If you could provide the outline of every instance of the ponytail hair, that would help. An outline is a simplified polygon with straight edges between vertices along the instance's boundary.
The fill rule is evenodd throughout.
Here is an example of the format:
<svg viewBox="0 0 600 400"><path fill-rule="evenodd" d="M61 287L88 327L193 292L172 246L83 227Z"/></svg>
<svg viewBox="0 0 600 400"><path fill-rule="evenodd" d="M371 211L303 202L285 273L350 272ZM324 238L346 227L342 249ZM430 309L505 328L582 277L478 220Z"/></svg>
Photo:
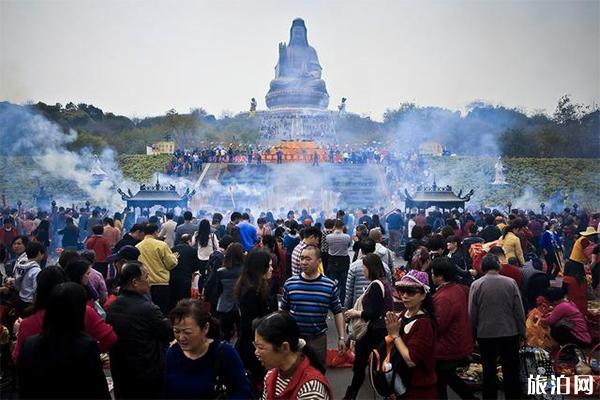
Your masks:
<svg viewBox="0 0 600 400"><path fill-rule="evenodd" d="M278 311L259 319L253 320L253 330L259 335L268 343L272 345L277 352L280 349L283 343L288 342L291 352L302 352L308 359L311 365L322 373L325 374L325 366L319 360L315 352L306 344L304 340L300 338L300 331L295 321L288 312Z"/></svg>
<svg viewBox="0 0 600 400"><path fill-rule="evenodd" d="M425 312L430 318L431 323L434 330L434 333L437 328L437 324L436 320L434 304L433 299L431 293L426 293L425 298L421 304L421 310Z"/></svg>

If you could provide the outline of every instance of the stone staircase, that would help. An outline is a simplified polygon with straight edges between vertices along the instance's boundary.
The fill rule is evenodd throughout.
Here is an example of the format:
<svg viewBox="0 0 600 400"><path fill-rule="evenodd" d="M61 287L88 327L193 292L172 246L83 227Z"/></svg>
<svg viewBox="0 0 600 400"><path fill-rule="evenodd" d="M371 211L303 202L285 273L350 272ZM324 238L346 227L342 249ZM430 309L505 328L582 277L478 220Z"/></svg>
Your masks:
<svg viewBox="0 0 600 400"><path fill-rule="evenodd" d="M386 201L385 194L381 178L384 174L383 166L375 164L338 164L336 165L328 165L332 188L337 192L341 193L340 200L340 207L347 209L350 208L359 208L385 205Z"/></svg>
<svg viewBox="0 0 600 400"><path fill-rule="evenodd" d="M387 200L383 185L384 170L382 166L373 164L322 164L318 166L297 163L280 165L266 164L259 165L223 164L211 164L203 170L197 183L198 190L205 193L203 202L219 209L228 210L249 208L253 209L304 208L328 208L341 207L346 209L386 205Z"/></svg>

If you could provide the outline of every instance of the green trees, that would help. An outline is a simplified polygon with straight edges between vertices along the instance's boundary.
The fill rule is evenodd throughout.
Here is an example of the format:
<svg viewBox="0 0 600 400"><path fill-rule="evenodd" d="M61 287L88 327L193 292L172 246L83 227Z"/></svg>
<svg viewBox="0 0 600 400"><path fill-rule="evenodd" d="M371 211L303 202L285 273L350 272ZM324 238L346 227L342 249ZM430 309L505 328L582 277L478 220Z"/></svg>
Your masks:
<svg viewBox="0 0 600 400"><path fill-rule="evenodd" d="M459 155L525 157L569 157L600 158L600 110L574 103L569 95L564 95L558 101L553 115L549 116L539 111L530 116L521 110L477 102L472 103L464 113L437 107L424 107L409 103L402 103L396 108L387 109L383 116L383 122L377 122L367 117L349 114L335 121L340 143L364 143L374 141L391 144L402 150L415 148L426 142L439 142L451 152ZM50 105L41 102L29 106L61 126L66 133L72 128L80 134L78 140L72 144L73 148L91 147L97 150L104 146L110 146L121 154L145 153L145 146L163 139L167 134L176 142L176 146L186 148L206 145L212 143L228 143L232 142L255 143L260 141L259 119L243 114L233 116L226 112L221 118L216 118L201 108L190 109L190 113L179 113L172 108L160 116L134 119L104 111L92 105L67 103L64 107L60 104Z"/></svg>

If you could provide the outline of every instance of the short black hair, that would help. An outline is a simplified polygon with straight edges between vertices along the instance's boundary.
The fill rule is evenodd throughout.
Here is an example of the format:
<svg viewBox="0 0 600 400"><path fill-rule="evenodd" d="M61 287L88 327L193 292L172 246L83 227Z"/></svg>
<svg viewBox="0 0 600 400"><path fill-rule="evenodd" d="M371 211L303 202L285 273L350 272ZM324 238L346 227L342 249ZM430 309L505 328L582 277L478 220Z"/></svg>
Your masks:
<svg viewBox="0 0 600 400"><path fill-rule="evenodd" d="M376 242L371 238L367 237L367 238L362 239L359 244L361 250L363 254L367 254L374 253L376 248Z"/></svg>
<svg viewBox="0 0 600 400"><path fill-rule="evenodd" d="M321 259L322 253L321 255L321 250L316 246L315 246L309 245L311 246L307 246L301 251L309 250L313 251L318 259Z"/></svg>
<svg viewBox="0 0 600 400"><path fill-rule="evenodd" d="M26 249L25 252L27 256L28 259L32 259L36 257L41 253L43 254L47 251L46 250L42 243L36 242L30 242L26 245Z"/></svg>
<svg viewBox="0 0 600 400"><path fill-rule="evenodd" d="M123 266L118 277L119 278L119 282L118 286L124 287L129 285L134 279L139 279L142 275L142 264L137 261L130 261L123 265Z"/></svg>
<svg viewBox="0 0 600 400"><path fill-rule="evenodd" d="M146 235L151 235L158 231L158 226L155 224L148 224L144 226L143 230Z"/></svg>
<svg viewBox="0 0 600 400"><path fill-rule="evenodd" d="M451 235L446 238L446 243L450 242L460 244L461 242L460 238L458 236L454 235Z"/></svg>
<svg viewBox="0 0 600 400"><path fill-rule="evenodd" d="M564 285L560 287L552 287L548 288L544 296L548 301L552 303L562 299L564 298L567 292L566 288Z"/></svg>
<svg viewBox="0 0 600 400"><path fill-rule="evenodd" d="M223 249L227 249L227 248L230 244L234 242L234 240L232 236L230 235L224 235L219 241L219 247L221 247Z"/></svg>
<svg viewBox="0 0 600 400"><path fill-rule="evenodd" d="M505 253L501 246L492 246L488 252L489 254L493 254L497 256L504 256L505 254Z"/></svg>
<svg viewBox="0 0 600 400"><path fill-rule="evenodd" d="M422 239L425 235L422 227L417 225L414 225L411 232L411 238L414 239L418 240Z"/></svg>
<svg viewBox="0 0 600 400"><path fill-rule="evenodd" d="M437 276L441 276L446 282L454 282L456 275L456 270L454 265L450 259L446 257L436 257L431 261L430 266L433 275Z"/></svg>
<svg viewBox="0 0 600 400"><path fill-rule="evenodd" d="M102 234L104 229L101 225L96 225L92 227L92 232L97 235Z"/></svg>
<svg viewBox="0 0 600 400"><path fill-rule="evenodd" d="M306 238L311 236L319 238L321 238L322 234L321 230L319 228L312 226L310 227L308 227L303 230L304 234L303 237Z"/></svg>
<svg viewBox="0 0 600 400"><path fill-rule="evenodd" d="M429 238L427 242L427 246L430 251L435 251L443 249L445 249L446 245L446 241L442 235L436 234Z"/></svg>
<svg viewBox="0 0 600 400"><path fill-rule="evenodd" d="M138 231L142 231L142 226L139 224L134 224L131 228L129 232L130 233L136 232Z"/></svg>
<svg viewBox="0 0 600 400"><path fill-rule="evenodd" d="M509 257L507 261L508 264L514 266L519 267L521 266L520 263L519 259L516 257Z"/></svg>
<svg viewBox="0 0 600 400"><path fill-rule="evenodd" d="M85 274L90 267L89 261L85 261L81 259L77 259L67 264L65 268L65 272L69 280L78 284L81 284L82 279Z"/></svg>
<svg viewBox="0 0 600 400"><path fill-rule="evenodd" d="M24 235L22 235L15 237L11 242L11 247L17 240L21 240L24 246L27 246L29 242L29 238L28 237Z"/></svg>
<svg viewBox="0 0 600 400"><path fill-rule="evenodd" d="M497 256L493 254L488 254L483 257L481 265L481 269L484 273L490 270L496 270L496 271L500 270L501 266Z"/></svg>
<svg viewBox="0 0 600 400"><path fill-rule="evenodd" d="M232 222L238 220L242 218L242 214L239 212L236 211L231 214L230 219Z"/></svg>
<svg viewBox="0 0 600 400"><path fill-rule="evenodd" d="M184 220L189 221L191 221L193 217L193 214L189 211L185 211L183 215L184 219Z"/></svg>

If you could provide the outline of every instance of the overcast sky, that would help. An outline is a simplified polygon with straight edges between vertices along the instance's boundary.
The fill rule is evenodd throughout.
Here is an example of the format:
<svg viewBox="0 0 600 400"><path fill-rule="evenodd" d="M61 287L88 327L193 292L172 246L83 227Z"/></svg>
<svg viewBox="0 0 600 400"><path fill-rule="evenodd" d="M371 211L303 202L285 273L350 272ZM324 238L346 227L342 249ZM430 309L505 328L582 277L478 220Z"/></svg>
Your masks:
<svg viewBox="0 0 600 400"><path fill-rule="evenodd" d="M383 112L404 102L415 102L420 105L464 109L471 101L482 100L511 107L520 107L529 112L541 109L552 113L561 94L570 93L575 101L587 104L600 103L600 1L348 1L243 1L176 1L0 0L0 100L90 103L117 114L139 117L162 114L172 107L182 113L199 106L219 116L225 109L235 113L248 110L250 97L257 97L260 109L266 108L264 97L274 73L278 42L288 41L291 22L296 16L306 20L309 43L317 50L330 98L329 108L334 109L342 96L348 97L348 110L380 119Z"/></svg>

